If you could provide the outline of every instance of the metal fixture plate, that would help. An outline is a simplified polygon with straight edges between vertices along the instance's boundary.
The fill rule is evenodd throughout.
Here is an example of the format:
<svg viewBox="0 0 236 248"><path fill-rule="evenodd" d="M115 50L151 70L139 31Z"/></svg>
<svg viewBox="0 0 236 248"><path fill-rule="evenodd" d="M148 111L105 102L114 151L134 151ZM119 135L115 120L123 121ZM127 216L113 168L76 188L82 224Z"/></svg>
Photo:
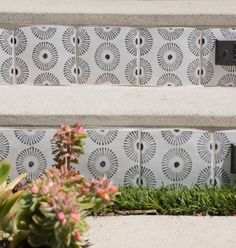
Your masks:
<svg viewBox="0 0 236 248"><path fill-rule="evenodd" d="M236 144L231 144L231 173L236 173Z"/></svg>
<svg viewBox="0 0 236 248"><path fill-rule="evenodd" d="M216 40L215 60L215 64L218 65L236 65L236 40L234 41L235 40L226 41Z"/></svg>

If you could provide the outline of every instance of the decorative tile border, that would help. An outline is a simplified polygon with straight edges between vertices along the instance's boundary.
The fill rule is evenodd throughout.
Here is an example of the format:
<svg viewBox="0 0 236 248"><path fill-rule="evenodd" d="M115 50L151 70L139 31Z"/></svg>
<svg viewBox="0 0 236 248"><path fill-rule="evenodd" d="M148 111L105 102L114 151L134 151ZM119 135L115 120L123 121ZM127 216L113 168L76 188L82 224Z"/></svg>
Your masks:
<svg viewBox="0 0 236 248"><path fill-rule="evenodd" d="M78 51L78 66L79 70L78 79L79 84L89 83L90 84L112 84L133 85L137 85L138 81L137 68L137 48L135 42L137 38L137 30L132 28L124 27L82 27L78 29L78 38L79 42Z"/></svg>
<svg viewBox="0 0 236 248"><path fill-rule="evenodd" d="M140 151L138 147L139 141L139 135L140 131L136 129L87 129L88 138L86 140L85 151L85 155L82 155L78 168L83 175L89 178L93 178L98 179L104 176L112 180L113 183L119 186L123 186L136 185L139 183L140 161L139 160L140 155Z"/></svg>
<svg viewBox="0 0 236 248"><path fill-rule="evenodd" d="M76 39L76 30L71 27L28 27L15 30L15 38L20 44L15 46L15 52L16 56L15 60L15 64L17 71L15 84L52 85L68 85L77 83L76 72L76 51L75 47Z"/></svg>
<svg viewBox="0 0 236 248"><path fill-rule="evenodd" d="M236 32L234 28L226 29L169 28L165 27L138 29L126 27L81 27L77 28L64 26L38 26L34 27L24 27L14 30L0 29L0 75L2 84L31 85L56 85L105 84L137 86L236 86L236 66L221 66L215 65L215 40L235 40Z"/></svg>
<svg viewBox="0 0 236 248"><path fill-rule="evenodd" d="M207 147L203 146L204 136L210 136L209 132L194 130L165 129L157 130L148 129L141 131L141 140L142 148L141 153L142 163L141 178L144 178L147 186L154 187L160 187L163 185L174 185L178 187L186 186L190 187L196 184L201 186L205 184L210 184L210 178L206 178L203 176L206 169L211 167L211 152L207 150ZM205 154L208 153L206 160Z"/></svg>
<svg viewBox="0 0 236 248"><path fill-rule="evenodd" d="M202 37L203 45L202 52L202 78L201 83L205 86L236 86L236 66L227 66L215 65L215 39L222 40L236 40L236 29L204 29L202 32Z"/></svg>
<svg viewBox="0 0 236 248"><path fill-rule="evenodd" d="M50 168L53 163L52 150L53 148L50 141L56 131L51 129L43 130L39 129L39 130L8 129L0 129L0 159L9 161L12 164L11 179L24 172L29 172L28 179L42 176L46 168Z"/></svg>
<svg viewBox="0 0 236 248"><path fill-rule="evenodd" d="M173 129L113 129L86 129L88 136L85 142L85 154L80 156L80 164L74 166L74 168L80 170L81 173L88 178L108 177L115 185L122 186L135 186L142 185L148 187L160 187L163 185L174 185L178 187L186 186L191 187L196 184L200 186L206 185L222 185L235 183L236 179L236 175L231 173L230 146L231 143L236 143L236 130L215 132L215 144L210 132L201 130ZM12 165L11 179L15 178L17 175L26 171L29 172L29 178L34 178L42 176L46 168L50 168L54 164L52 152L54 148L51 141L56 129L35 129L31 130L21 129L12 129L0 128L0 160L8 160ZM214 161L211 160L215 154Z"/></svg>
<svg viewBox="0 0 236 248"><path fill-rule="evenodd" d="M231 130L233 131L222 131L216 132L215 137L215 156L214 177L214 183L219 186L224 185L230 185L235 184L236 180L236 174L232 174L231 171L231 143L235 144L236 142L236 130Z"/></svg>
<svg viewBox="0 0 236 248"><path fill-rule="evenodd" d="M14 77L15 73L13 57L14 51L14 44L18 43L17 42L14 37L14 31L10 30L2 29L0 29L0 73L1 81L4 82L9 85L14 83Z"/></svg>
<svg viewBox="0 0 236 248"><path fill-rule="evenodd" d="M190 28L154 28L152 29L143 29L140 33L140 38L142 41L140 53L140 67L144 74L140 79L142 85L153 86L181 86L200 85L200 78L196 71L200 66L200 45L198 42L200 39L200 31Z"/></svg>

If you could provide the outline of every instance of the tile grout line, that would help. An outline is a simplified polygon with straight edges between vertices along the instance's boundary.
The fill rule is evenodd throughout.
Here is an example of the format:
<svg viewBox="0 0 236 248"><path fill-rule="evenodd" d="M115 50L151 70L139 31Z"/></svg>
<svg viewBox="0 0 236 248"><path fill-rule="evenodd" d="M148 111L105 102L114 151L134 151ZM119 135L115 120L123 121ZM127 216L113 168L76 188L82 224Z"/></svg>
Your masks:
<svg viewBox="0 0 236 248"><path fill-rule="evenodd" d="M11 32L13 32L13 40L12 45L13 43L12 50L12 54L13 70L13 85L16 84L16 60L15 45L15 33L16 29L15 29Z"/></svg>
<svg viewBox="0 0 236 248"><path fill-rule="evenodd" d="M203 38L202 33L202 29L198 29L200 32L200 46L199 61L200 75L199 82L199 86L203 86L202 83L202 61L203 57L202 50L202 36Z"/></svg>
<svg viewBox="0 0 236 248"><path fill-rule="evenodd" d="M213 185L212 184L211 182L211 185L209 186L214 186L215 182L215 175L214 171L215 167L215 157L216 153L215 152L216 136L216 132L214 131L210 133L211 137L211 142L210 142L212 146L211 153L211 179L210 177L211 181L212 182L213 182Z"/></svg>
<svg viewBox="0 0 236 248"><path fill-rule="evenodd" d="M75 64L76 68L75 66L76 70L76 85L80 84L79 83L78 77L79 79L78 70L78 53L79 53L78 49L79 51L78 47L79 43L78 45L78 31L79 27L73 26L73 27L75 31L75 60L76 66Z"/></svg>
<svg viewBox="0 0 236 248"><path fill-rule="evenodd" d="M141 184L142 168L142 164L141 153L141 140L142 142L141 138L141 134L142 130L140 129L138 129L138 139L139 143L138 152L138 160L139 176L139 182L138 180L139 187Z"/></svg>
<svg viewBox="0 0 236 248"><path fill-rule="evenodd" d="M137 47L137 53L136 57L137 61L138 77L137 83L139 87L140 85L141 79L140 75L141 77L140 72L141 69L140 64L141 57L140 55L141 51L140 50L140 36L141 30L139 27L137 30L137 38L138 40L137 44L138 42Z"/></svg>

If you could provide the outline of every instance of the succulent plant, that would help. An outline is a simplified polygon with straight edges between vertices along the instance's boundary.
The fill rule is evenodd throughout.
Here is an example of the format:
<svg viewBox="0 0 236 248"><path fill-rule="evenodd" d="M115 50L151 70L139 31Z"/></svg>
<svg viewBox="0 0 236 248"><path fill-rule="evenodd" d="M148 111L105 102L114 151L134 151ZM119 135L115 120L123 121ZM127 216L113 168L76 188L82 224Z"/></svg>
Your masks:
<svg viewBox="0 0 236 248"><path fill-rule="evenodd" d="M19 218L20 220L18 228L22 230L30 230L28 241L30 245L34 247L43 246L54 248L80 248L87 244L83 237L84 233L88 230L88 226L85 220L87 210L92 208L99 209L105 204L110 203L111 198L116 195L117 188L110 185L108 180L94 181L89 182L77 172L73 170L68 170L66 166L61 166L60 169L54 168L48 170L43 178L34 180L29 187L28 192L21 201L23 210Z"/></svg>
<svg viewBox="0 0 236 248"><path fill-rule="evenodd" d="M23 233L20 232L15 226L15 221L14 217L20 209L18 201L24 192L23 190L19 190L14 193L13 191L16 186L21 180L27 176L27 174L22 174L10 183L7 182L10 172L10 164L6 162L0 162L0 246L2 247L6 246L7 247L12 247L18 244L24 237Z"/></svg>
<svg viewBox="0 0 236 248"><path fill-rule="evenodd" d="M16 184L27 175L22 175L12 183L6 186L6 180L10 170L9 165L5 166L5 170L2 172L0 167L0 193L0 240L4 238L4 242L0 243L0 248L4 245L9 248L21 247L62 248L84 248L89 246L88 241L84 239L84 233L89 229L85 219L88 211L97 212L112 202L119 189L115 186L111 185L109 180L103 179L97 181L84 178L79 172L73 169L72 164L78 164L80 155L84 153L84 140L87 135L83 132L83 128L78 124L71 127L68 125L62 125L53 138L52 142L56 147L54 151L56 165L51 169L46 171L42 178L36 179L29 184L25 186L24 191L20 190L14 195L12 191ZM13 206L20 197L20 204L21 208ZM14 207L17 211L9 212ZM6 191L2 192L3 187ZM5 200L2 203L1 199Z"/></svg>
<svg viewBox="0 0 236 248"><path fill-rule="evenodd" d="M58 129L52 140L52 143L56 146L54 151L52 152L55 156L55 163L56 161L55 167L59 168L64 165L66 165L68 169L71 169L71 165L74 164L78 164L79 162L79 158L80 154L84 154L84 140L87 136L82 127L78 124L77 124L73 126L66 125L62 125L60 129Z"/></svg>

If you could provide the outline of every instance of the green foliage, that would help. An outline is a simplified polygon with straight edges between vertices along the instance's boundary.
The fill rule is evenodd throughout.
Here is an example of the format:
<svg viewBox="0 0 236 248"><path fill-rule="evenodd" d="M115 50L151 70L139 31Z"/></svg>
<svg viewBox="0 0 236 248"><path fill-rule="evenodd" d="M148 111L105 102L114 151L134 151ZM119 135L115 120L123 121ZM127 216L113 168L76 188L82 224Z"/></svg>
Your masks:
<svg viewBox="0 0 236 248"><path fill-rule="evenodd" d="M236 215L236 186L232 187L224 187L220 188L216 187L198 187L196 186L191 189L185 187L178 189L171 187L163 187L156 189L140 187L134 188L122 188L111 209L112 211L117 210L156 210L157 214L176 215L195 215L199 214L204 215Z"/></svg>
<svg viewBox="0 0 236 248"><path fill-rule="evenodd" d="M20 181L27 176L27 174L23 174L11 182L12 183L7 184L7 180L9 176L10 172L10 164L6 162L0 162L0 245L7 240L12 243L13 241L16 242L21 239L20 238L20 234L16 228L15 230L14 223L14 218L17 213L20 209L20 207L18 203L18 201L24 192L21 190L13 194L13 190Z"/></svg>
<svg viewBox="0 0 236 248"><path fill-rule="evenodd" d="M78 124L77 124L73 126L66 125L62 125L60 129L58 129L52 141L56 146L56 148L53 153L55 155L55 159L54 159L56 163L55 165L58 169L62 166L66 165L68 169L71 169L71 164L78 164L79 162L79 156L80 154L84 154L84 139L88 136L83 132L83 128Z"/></svg>
<svg viewBox="0 0 236 248"><path fill-rule="evenodd" d="M32 247L44 246L54 248L79 248L86 244L86 242L83 238L83 234L87 231L88 226L85 220L86 214L86 210L91 209L98 211L106 204L110 203L111 199L115 196L117 189L115 186L110 185L108 180L104 179L99 181L88 181L77 172L72 170L67 170L67 166L61 166L60 169L55 168L48 170L43 178L34 180L27 193L21 201L23 210L19 217L20 221L18 228L22 230L30 230L28 241Z"/></svg>
<svg viewBox="0 0 236 248"><path fill-rule="evenodd" d="M7 186L6 181L10 171L10 165L5 163L3 167L0 166L0 241L0 248L4 245L9 248L22 247L28 246L35 247L60 248L78 248L88 246L87 242L83 237L84 233L89 229L85 219L88 211L96 213L111 203L117 192L118 188L110 184L109 180L105 179L88 181L76 171L72 169L72 164L77 164L79 161L79 155L84 153L84 140L86 136L81 126L77 124L74 126L65 125L60 128L55 135L52 141L56 147L54 151L55 159L57 163L51 170L46 170L45 174L42 178L34 180L24 188L25 192L21 190L14 194L12 190L20 180L27 175L22 175L12 183ZM20 204L16 204L21 197Z"/></svg>

